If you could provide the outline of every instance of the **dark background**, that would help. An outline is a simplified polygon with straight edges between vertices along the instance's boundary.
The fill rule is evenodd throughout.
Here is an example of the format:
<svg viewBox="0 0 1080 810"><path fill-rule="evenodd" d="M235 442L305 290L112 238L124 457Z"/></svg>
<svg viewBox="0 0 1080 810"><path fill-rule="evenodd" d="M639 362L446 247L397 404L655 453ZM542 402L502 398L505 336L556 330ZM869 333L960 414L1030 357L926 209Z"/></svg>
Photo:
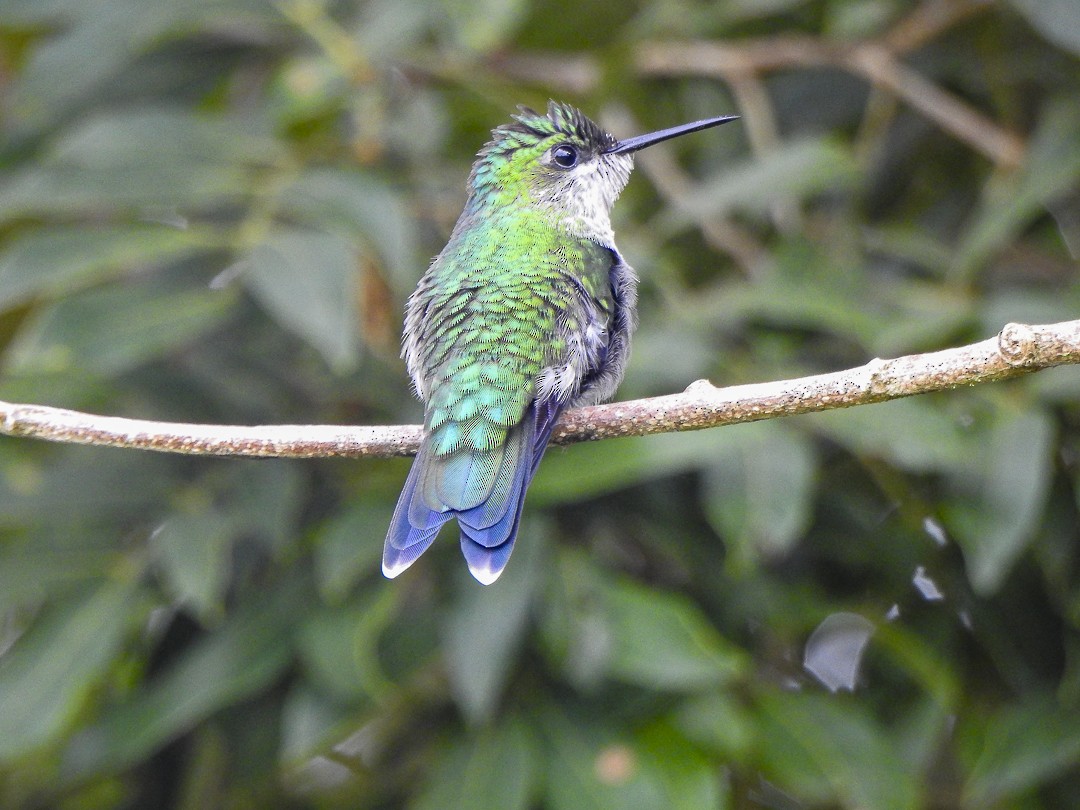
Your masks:
<svg viewBox="0 0 1080 810"><path fill-rule="evenodd" d="M550 451L527 501L519 546L503 579L486 589L471 581L451 533L396 582L378 573L381 543L408 461L200 459L0 438L0 806L7 808L832 808L1071 807L1080 791L1080 576L1077 513L1080 372L1064 367L1021 380L835 412L695 433L610 441ZM621 399L671 393L702 377L727 385L790 378L990 338L1007 322L1050 322L1077 318L1080 238L1080 9L1070 0L837 0L577 2L562 0L342 0L5 0L0 6L0 398L152 419L243 424L396 424L420 419L398 351L403 301L455 222L473 154L519 104L571 101L622 137L714 114L740 113L742 121L644 152L613 217L620 246L641 276L641 325ZM826 687L802 665L809 648L855 671ZM822 622L839 646L820 646Z"/></svg>

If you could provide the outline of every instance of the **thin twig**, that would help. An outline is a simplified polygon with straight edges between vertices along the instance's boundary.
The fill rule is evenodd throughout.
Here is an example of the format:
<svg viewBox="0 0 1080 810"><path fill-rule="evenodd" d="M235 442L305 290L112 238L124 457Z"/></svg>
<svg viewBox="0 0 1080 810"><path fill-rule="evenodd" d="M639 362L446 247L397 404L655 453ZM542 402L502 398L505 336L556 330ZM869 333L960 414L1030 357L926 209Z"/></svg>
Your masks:
<svg viewBox="0 0 1080 810"><path fill-rule="evenodd" d="M967 385L996 381L1055 366L1080 363L1080 324L1079 320L1047 325L1008 324L998 336L967 346L889 360L877 359L851 370L785 381L719 388L702 379L680 394L575 409L566 413L554 430L552 440L559 444L616 437L694 430L777 417L868 404ZM62 442L200 455L307 458L318 457L392 457L415 454L423 429L417 425L347 427L318 425L252 427L166 423L94 415L55 408L0 402L0 433Z"/></svg>
<svg viewBox="0 0 1080 810"><path fill-rule="evenodd" d="M992 0L926 0L879 37L852 42L834 41L802 35L782 35L735 42L695 41L646 42L635 50L634 67L643 76L703 76L725 80L742 103L759 90L748 83L748 78L779 70L831 67L847 71L898 97L946 131L1008 170L1020 166L1026 153L1026 141L901 61L902 56L917 50L972 15L994 8ZM597 87L603 74L597 59L588 55L549 54L534 52L502 53L490 66L513 78L543 77L545 84L580 94ZM747 115L752 141L767 135L768 121ZM751 103L748 107L761 109L761 103Z"/></svg>
<svg viewBox="0 0 1080 810"><path fill-rule="evenodd" d="M965 19L979 12L990 10L994 5L994 0L926 0L895 24L890 29L882 38L883 44L896 56L916 50Z"/></svg>
<svg viewBox="0 0 1080 810"><path fill-rule="evenodd" d="M761 75L748 67L744 70L734 71L727 75L728 82L745 125L745 129L753 155L764 163L769 155L779 150L783 144L775 111ZM788 197L774 201L771 212L773 221L780 232L790 236L802 230L802 213L797 199Z"/></svg>
<svg viewBox="0 0 1080 810"><path fill-rule="evenodd" d="M878 87L892 92L961 141L965 142L1005 168L1020 166L1026 151L1024 141L1017 135L999 126L913 69L903 64L883 47L867 45L854 50L845 56L843 63L849 69L862 75Z"/></svg>
<svg viewBox="0 0 1080 810"><path fill-rule="evenodd" d="M678 76L690 75L713 76L728 81L750 70L769 71L787 68L836 67L861 76L881 88L893 93L957 138L1006 168L1018 166L1026 153L1023 139L1000 126L957 97L947 92L915 70L901 63L885 45L872 41L852 45L828 43L808 37L777 37L766 40L735 43L691 42L653 43L642 48L637 59L639 71L647 75Z"/></svg>

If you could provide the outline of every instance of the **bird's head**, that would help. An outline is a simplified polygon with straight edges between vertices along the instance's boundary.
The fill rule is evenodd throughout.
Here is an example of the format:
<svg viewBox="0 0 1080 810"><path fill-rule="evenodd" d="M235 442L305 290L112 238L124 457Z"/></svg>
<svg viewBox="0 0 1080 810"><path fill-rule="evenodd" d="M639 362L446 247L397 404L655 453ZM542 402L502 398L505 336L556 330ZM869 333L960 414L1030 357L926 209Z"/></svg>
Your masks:
<svg viewBox="0 0 1080 810"><path fill-rule="evenodd" d="M712 118L620 141L572 106L550 101L545 115L523 107L510 123L494 129L492 138L480 152L469 179L470 203L476 211L487 205L497 206L532 205L547 213L573 233L607 243L611 241L610 210L629 178L633 165L632 153L655 143L732 120L735 116Z"/></svg>

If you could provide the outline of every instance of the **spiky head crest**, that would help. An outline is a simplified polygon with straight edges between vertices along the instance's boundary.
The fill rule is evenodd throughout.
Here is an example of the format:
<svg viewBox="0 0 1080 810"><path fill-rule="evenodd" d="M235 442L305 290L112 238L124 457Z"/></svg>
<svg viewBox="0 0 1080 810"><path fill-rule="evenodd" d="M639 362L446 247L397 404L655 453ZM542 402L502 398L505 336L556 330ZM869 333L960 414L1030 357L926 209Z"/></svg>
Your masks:
<svg viewBox="0 0 1080 810"><path fill-rule="evenodd" d="M618 141L575 107L550 101L545 115L522 106L511 123L496 127L492 138L479 153L469 180L470 199L467 209L478 215L485 206L502 207L523 204L535 206L573 233L608 244L612 242L610 210L628 180L633 163L629 155L607 153Z"/></svg>
<svg viewBox="0 0 1080 810"><path fill-rule="evenodd" d="M576 108L553 101L549 101L546 114L540 114L528 107L521 106L512 123L499 126L493 132L493 140L487 144L481 152L481 156L533 146L551 139L565 139L597 151L615 146L617 140Z"/></svg>

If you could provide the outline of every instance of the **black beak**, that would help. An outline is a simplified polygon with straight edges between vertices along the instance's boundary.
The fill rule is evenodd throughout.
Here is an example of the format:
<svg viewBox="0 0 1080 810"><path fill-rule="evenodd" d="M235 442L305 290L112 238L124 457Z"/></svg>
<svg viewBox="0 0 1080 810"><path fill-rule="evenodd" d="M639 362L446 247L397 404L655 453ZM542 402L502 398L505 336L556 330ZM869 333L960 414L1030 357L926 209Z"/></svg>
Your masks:
<svg viewBox="0 0 1080 810"><path fill-rule="evenodd" d="M617 142L614 146L604 150L603 154L625 154L632 153L657 143L677 137L709 128L738 119L737 114L706 119L665 129Z"/></svg>

